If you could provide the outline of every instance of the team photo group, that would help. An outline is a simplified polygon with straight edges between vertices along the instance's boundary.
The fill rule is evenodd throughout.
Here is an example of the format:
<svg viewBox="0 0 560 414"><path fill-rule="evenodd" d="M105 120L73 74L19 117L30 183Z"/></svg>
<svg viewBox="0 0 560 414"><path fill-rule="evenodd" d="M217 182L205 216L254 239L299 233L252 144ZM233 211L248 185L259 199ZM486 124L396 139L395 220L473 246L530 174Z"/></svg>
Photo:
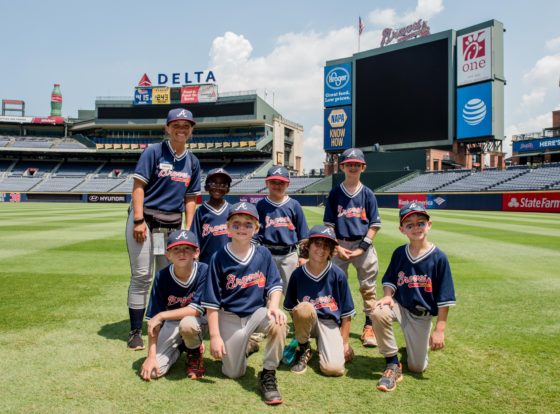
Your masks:
<svg viewBox="0 0 560 414"><path fill-rule="evenodd" d="M225 199L233 179L223 167L207 171L203 182L199 160L184 147L192 136L196 123L191 112L183 108L169 110L165 130L168 139L144 149L135 169L131 203L126 228L126 238L131 270L128 298L130 329L127 345L130 350L148 350L138 374L147 382L164 376L184 351L186 355L186 377L197 380L205 375L204 354L220 361L223 376L236 379L245 375L248 357L265 344L262 369L257 376L264 403L274 405L284 402L275 373L281 363L289 364L292 374L304 374L311 359L316 355L321 373L326 376L342 376L355 355L349 341L352 318L365 321L360 341L364 347L376 347L387 363L375 388L391 393L403 379L403 369L419 374L428 368L428 351L443 349L448 309L456 303L450 266L445 254L427 239L432 223L424 206L418 202L405 205L399 211L399 229L407 242L395 250L381 277L383 297L375 297L379 267L374 241L382 226L374 193L359 180L367 167L363 152L357 148L347 149L338 160L345 181L331 189L325 204L323 224L309 228L301 204L286 194L291 180L289 171L282 165L271 166L266 177L267 195L255 205L248 202L230 203ZM356 270L363 309L352 297L347 275L350 263ZM394 329L396 321L400 326L405 340L406 358L399 359ZM210 197L197 208L195 203L203 188ZM142 338L144 320L147 328L147 345ZM203 339L209 339L210 350L205 349Z"/></svg>

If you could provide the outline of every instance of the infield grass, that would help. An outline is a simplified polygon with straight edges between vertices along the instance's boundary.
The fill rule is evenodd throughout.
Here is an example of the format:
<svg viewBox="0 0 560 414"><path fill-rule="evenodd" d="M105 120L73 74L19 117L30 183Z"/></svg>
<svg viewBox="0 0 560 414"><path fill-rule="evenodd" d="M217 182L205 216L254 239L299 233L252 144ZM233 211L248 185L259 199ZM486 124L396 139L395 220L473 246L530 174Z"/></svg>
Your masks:
<svg viewBox="0 0 560 414"><path fill-rule="evenodd" d="M277 375L285 403L272 409L262 403L255 374L262 368L262 351L250 357L246 377L236 381L223 378L219 364L206 354L207 377L196 382L185 379L183 355L165 378L145 384L136 374L146 354L125 349L129 326L126 299L130 271L124 238L126 205L40 203L0 204L0 391L2 412L167 412L236 412L415 413L528 413L560 413L560 215L544 214L431 210L434 225L429 238L449 256L455 282L458 305L450 310L445 350L430 354L430 366L423 376L404 372L405 378L394 393L381 393L374 389L385 363L376 348L364 349L359 341L363 319L361 311L353 322L351 343L357 355L343 378L326 378L319 373L317 355L305 375L293 375L282 365ZM397 210L381 209L383 227L375 242L381 264L377 287L394 249L407 241L397 230ZM322 208L304 208L310 225L322 222ZM354 270L349 278L357 308L362 309ZM398 330L399 345L405 346Z"/></svg>

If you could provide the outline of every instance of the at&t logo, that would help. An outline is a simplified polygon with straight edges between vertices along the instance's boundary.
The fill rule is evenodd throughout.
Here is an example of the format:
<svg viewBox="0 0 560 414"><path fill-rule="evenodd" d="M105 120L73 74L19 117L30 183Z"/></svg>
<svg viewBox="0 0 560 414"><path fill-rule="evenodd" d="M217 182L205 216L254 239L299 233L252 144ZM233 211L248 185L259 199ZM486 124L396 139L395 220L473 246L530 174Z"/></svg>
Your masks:
<svg viewBox="0 0 560 414"><path fill-rule="evenodd" d="M475 98L468 101L463 107L462 116L464 120L468 125L473 126L480 124L485 118L487 114L487 110L486 105L482 99Z"/></svg>
<svg viewBox="0 0 560 414"><path fill-rule="evenodd" d="M345 68L341 67L335 67L328 72L326 78L326 83L331 89L336 90L340 89L346 86L350 79L350 74Z"/></svg>

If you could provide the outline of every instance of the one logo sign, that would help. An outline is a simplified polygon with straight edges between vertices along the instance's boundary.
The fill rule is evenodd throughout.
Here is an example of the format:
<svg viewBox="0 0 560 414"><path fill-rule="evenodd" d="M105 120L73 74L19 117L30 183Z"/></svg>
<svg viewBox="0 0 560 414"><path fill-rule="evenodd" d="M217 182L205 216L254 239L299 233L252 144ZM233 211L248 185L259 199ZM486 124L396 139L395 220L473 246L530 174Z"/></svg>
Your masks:
<svg viewBox="0 0 560 414"><path fill-rule="evenodd" d="M333 108L328 108L324 110L324 150L344 150L352 147L352 126L351 113L352 111L350 106L343 106L345 107Z"/></svg>
<svg viewBox="0 0 560 414"><path fill-rule="evenodd" d="M478 98L475 98L470 100L464 105L463 110L463 118L466 123L472 126L480 124L485 118L487 114L485 102Z"/></svg>
<svg viewBox="0 0 560 414"><path fill-rule="evenodd" d="M492 82L478 84L459 88L457 91L457 108L456 112L457 134L457 139L461 139L481 137L488 137L493 135L492 120Z"/></svg>
<svg viewBox="0 0 560 414"><path fill-rule="evenodd" d="M472 32L459 37L457 44L457 84L460 86L491 79L492 75L491 60L492 53L491 46L491 27Z"/></svg>
<svg viewBox="0 0 560 414"><path fill-rule="evenodd" d="M346 63L332 66L326 66L324 69L324 106L326 107L348 105L352 103L352 98L351 94L352 88L352 63Z"/></svg>

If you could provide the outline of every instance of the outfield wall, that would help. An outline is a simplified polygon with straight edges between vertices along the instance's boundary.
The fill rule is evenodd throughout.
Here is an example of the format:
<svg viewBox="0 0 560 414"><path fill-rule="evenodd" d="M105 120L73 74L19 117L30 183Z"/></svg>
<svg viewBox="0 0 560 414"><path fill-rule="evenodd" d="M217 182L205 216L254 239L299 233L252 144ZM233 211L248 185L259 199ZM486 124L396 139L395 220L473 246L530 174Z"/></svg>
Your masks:
<svg viewBox="0 0 560 414"><path fill-rule="evenodd" d="M409 202L420 202L429 209L469 210L539 212L560 213L560 191L526 191L524 192L490 193L426 193L410 194L384 193L376 194L379 206L385 208L398 208ZM27 193L0 193L0 202L76 202L99 203L131 203L131 194L101 193L91 193L87 194L73 193ZM289 194L304 206L320 206L326 203L327 193ZM255 203L267 196L262 194L232 195L225 196L229 203L244 201ZM207 199L206 195L198 198L197 203Z"/></svg>

